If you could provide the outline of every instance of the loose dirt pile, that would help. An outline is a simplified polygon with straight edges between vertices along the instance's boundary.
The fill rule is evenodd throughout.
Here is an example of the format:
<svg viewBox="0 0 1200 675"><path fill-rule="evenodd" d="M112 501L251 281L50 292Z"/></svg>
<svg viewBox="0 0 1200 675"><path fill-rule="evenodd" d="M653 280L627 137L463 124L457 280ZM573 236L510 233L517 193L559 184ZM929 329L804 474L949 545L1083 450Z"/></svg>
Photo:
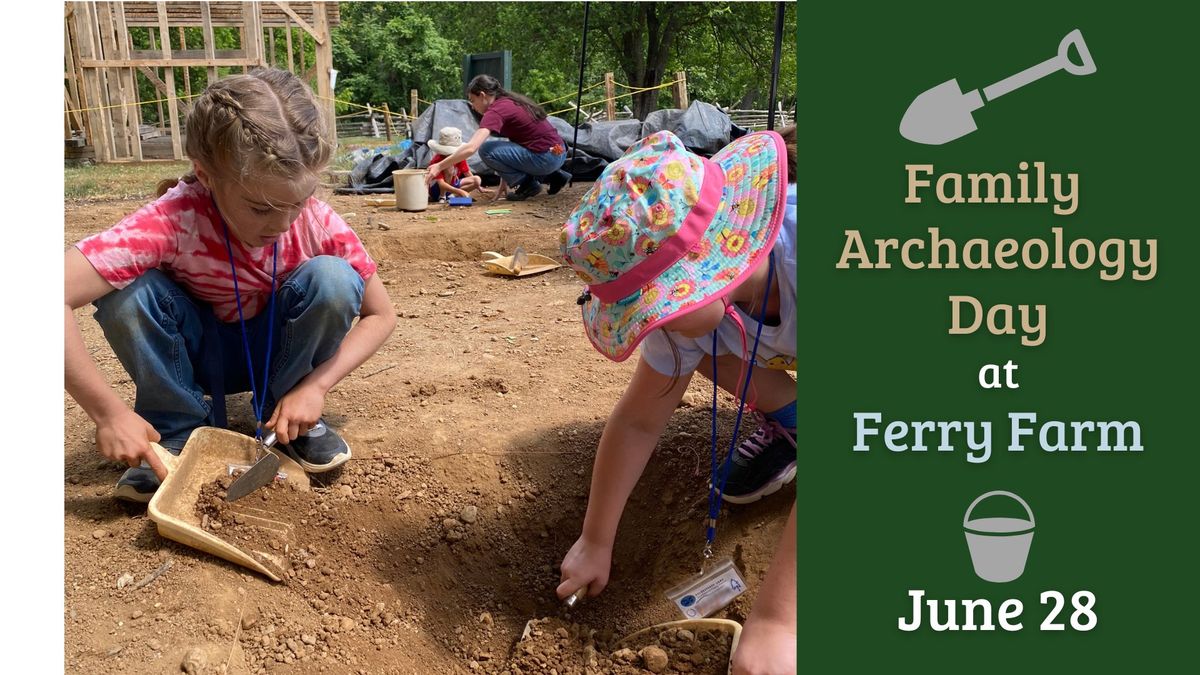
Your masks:
<svg viewBox="0 0 1200 675"><path fill-rule="evenodd" d="M518 642L509 661L502 672L511 675L528 675L554 672L560 675L642 675L646 672L669 675L726 675L728 668L733 634L725 630L707 629L694 630L670 627L650 631L621 642L610 630L598 630L552 617L530 622L528 634Z"/></svg>

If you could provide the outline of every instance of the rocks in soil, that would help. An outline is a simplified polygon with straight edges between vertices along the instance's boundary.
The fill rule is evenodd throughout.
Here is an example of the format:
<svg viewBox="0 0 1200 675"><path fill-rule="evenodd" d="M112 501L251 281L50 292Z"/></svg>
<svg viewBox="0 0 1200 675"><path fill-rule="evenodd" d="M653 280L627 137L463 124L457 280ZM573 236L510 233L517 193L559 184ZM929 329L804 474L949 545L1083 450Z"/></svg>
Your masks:
<svg viewBox="0 0 1200 675"><path fill-rule="evenodd" d="M727 675L732 635L721 629L686 630L667 628L648 632L633 639L619 642L611 632L599 631L555 618L532 621L528 636L517 643L507 666L508 672L540 673L551 672L551 668L563 675L643 675L648 671L657 675Z"/></svg>
<svg viewBox="0 0 1200 675"><path fill-rule="evenodd" d="M669 658L666 652L659 647L652 645L644 648L638 653L646 669L656 674L664 672L668 665Z"/></svg>
<svg viewBox="0 0 1200 675"><path fill-rule="evenodd" d="M92 538L99 540L105 538L111 535L107 530L103 529L95 529L92 533Z"/></svg>
<svg viewBox="0 0 1200 675"><path fill-rule="evenodd" d="M135 578L132 574L126 572L119 576L116 582L117 589L122 589L128 585L134 582Z"/></svg>
<svg viewBox="0 0 1200 675"><path fill-rule="evenodd" d="M460 513L460 518L464 523L471 524L476 522L478 515L478 508L473 505L468 505L463 508Z"/></svg>
<svg viewBox="0 0 1200 675"><path fill-rule="evenodd" d="M184 657L180 665L180 669L188 675L200 675L204 670L207 664L207 657L203 649L196 647L189 650Z"/></svg>

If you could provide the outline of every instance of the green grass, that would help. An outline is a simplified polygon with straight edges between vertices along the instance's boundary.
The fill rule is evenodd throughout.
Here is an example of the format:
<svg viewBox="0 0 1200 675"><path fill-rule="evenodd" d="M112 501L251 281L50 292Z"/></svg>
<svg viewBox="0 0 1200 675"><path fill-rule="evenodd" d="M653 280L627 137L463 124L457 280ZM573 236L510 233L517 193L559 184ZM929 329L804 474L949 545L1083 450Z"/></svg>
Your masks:
<svg viewBox="0 0 1200 675"><path fill-rule="evenodd" d="M162 179L180 177L192 169L189 161L173 162L125 163L66 168L64 175L64 196L66 200L87 201L103 201L153 198L157 183Z"/></svg>

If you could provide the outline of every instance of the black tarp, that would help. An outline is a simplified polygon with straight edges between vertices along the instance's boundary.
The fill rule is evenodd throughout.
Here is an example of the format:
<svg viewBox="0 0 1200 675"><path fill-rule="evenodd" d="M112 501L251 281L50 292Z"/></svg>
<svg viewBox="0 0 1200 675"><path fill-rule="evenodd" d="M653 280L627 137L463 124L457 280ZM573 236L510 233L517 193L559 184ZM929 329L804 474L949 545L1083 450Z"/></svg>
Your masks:
<svg viewBox="0 0 1200 675"><path fill-rule="evenodd" d="M707 157L748 131L732 124L727 114L711 104L695 100L686 110L668 109L651 112L645 121L627 120L588 122L580 125L575 162L571 161L570 139L574 136L574 127L563 119L551 117L551 122L563 140L569 157L563 167L578 180L594 180L610 162L618 158L636 141L660 130L668 130L678 136L690 150ZM464 139L470 138L478 128L478 119L465 99L442 99L428 107L413 125L413 144L401 153L382 153L362 159L350 172L350 192L392 192L391 171L407 168L425 168L433 154L426 144L444 127L453 126L462 130ZM496 174L483 163L476 154L467 159L471 170L485 179L485 184L497 184Z"/></svg>

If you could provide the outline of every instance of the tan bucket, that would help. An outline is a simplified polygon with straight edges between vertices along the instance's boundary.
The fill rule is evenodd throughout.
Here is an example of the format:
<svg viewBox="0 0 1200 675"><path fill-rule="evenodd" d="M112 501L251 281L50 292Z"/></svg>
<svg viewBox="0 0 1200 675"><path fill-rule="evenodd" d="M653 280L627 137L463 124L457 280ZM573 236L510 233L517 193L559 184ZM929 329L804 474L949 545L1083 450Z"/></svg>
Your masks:
<svg viewBox="0 0 1200 675"><path fill-rule="evenodd" d="M396 209L407 211L422 211L427 208L429 191L426 181L427 172L423 169L403 169L392 172L394 186Z"/></svg>

